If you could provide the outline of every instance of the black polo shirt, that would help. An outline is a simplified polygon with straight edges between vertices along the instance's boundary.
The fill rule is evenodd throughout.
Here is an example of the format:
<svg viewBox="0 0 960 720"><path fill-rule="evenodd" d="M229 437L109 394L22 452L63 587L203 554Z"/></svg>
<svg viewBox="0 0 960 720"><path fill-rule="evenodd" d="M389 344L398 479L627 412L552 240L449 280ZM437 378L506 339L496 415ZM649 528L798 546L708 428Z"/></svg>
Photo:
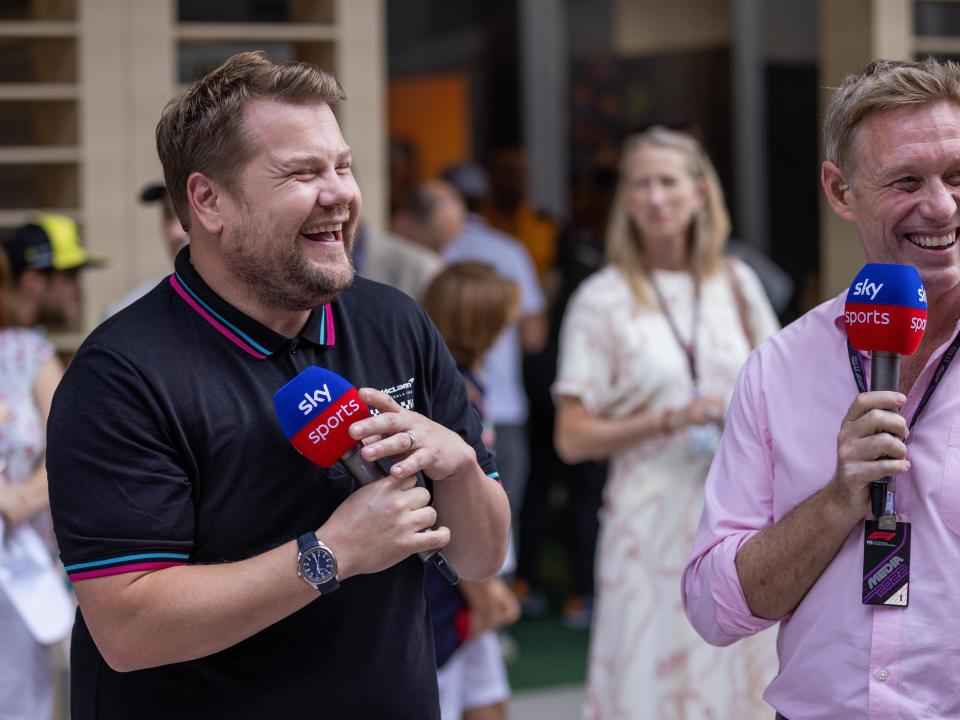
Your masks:
<svg viewBox="0 0 960 720"><path fill-rule="evenodd" d="M216 295L192 268L187 247L178 255L175 273L138 302L98 326L78 351L55 395L50 419L47 462L52 510L63 563L74 582L110 574L182 564L234 562L256 555L319 527L352 490L352 481L339 464L328 471L307 461L288 443L274 414L273 394L295 375L312 364L332 369L356 385L384 389L402 404L460 433L477 451L482 468L495 477L493 461L480 440L481 427L453 361L425 312L402 292L361 278L329 305L315 310L297 338L284 338L245 315ZM423 590L422 565L414 556L383 572L349 578L340 589L235 646L199 660L128 673L116 673L106 665L78 611L72 646L72 716L75 720L149 718L439 718L433 642Z"/></svg>

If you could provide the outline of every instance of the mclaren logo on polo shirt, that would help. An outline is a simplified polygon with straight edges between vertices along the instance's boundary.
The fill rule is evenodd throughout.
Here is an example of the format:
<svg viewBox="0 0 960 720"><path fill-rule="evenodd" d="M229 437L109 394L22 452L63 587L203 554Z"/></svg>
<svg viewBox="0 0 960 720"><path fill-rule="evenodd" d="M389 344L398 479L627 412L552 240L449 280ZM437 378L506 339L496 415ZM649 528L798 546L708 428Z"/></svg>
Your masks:
<svg viewBox="0 0 960 720"><path fill-rule="evenodd" d="M388 395L398 403L404 409L411 410L415 410L414 389L415 378L412 377L403 382L381 390Z"/></svg>

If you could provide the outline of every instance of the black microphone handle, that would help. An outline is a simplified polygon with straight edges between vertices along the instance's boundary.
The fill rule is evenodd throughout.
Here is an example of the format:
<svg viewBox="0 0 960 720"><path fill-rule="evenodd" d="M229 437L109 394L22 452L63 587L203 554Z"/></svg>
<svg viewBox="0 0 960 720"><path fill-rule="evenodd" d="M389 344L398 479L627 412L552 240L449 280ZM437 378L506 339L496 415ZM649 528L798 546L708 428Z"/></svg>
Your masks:
<svg viewBox="0 0 960 720"><path fill-rule="evenodd" d="M352 477L362 486L387 477L378 464L366 461L359 452L363 447L358 444L348 451L340 458L340 462L345 466ZM439 549L422 551L417 553L423 562L433 565L445 580L452 585L457 585L459 577L455 569L446 559Z"/></svg>
<svg viewBox="0 0 960 720"><path fill-rule="evenodd" d="M871 356L871 391L899 391L900 354L876 351L872 351ZM886 477L871 483L870 492L872 513L878 518L883 516L887 487L892 478Z"/></svg>

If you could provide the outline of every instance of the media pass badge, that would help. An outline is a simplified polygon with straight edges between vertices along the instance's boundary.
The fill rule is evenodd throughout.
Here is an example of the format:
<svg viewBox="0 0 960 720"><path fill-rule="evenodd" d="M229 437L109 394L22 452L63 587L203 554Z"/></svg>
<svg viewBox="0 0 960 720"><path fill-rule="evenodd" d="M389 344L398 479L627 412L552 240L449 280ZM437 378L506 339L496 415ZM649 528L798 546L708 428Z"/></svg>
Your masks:
<svg viewBox="0 0 960 720"><path fill-rule="evenodd" d="M898 522L895 530L883 530L879 528L877 520L866 520L864 540L864 570L862 592L862 600L863 604L904 607L908 605L910 543L910 524Z"/></svg>

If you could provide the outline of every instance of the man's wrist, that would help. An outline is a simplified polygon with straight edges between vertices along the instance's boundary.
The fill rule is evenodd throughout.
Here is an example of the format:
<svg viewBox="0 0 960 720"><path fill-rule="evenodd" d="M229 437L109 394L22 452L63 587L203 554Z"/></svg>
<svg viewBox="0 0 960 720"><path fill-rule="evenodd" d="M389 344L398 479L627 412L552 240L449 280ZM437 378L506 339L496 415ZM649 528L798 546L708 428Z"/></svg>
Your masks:
<svg viewBox="0 0 960 720"><path fill-rule="evenodd" d="M854 526L865 517L868 511L868 505L866 496L858 498L835 477L821 491L823 513L826 521L831 524L842 525L848 530Z"/></svg>
<svg viewBox="0 0 960 720"><path fill-rule="evenodd" d="M339 533L336 528L328 522L316 530L316 536L332 553L336 559L338 571L337 578L341 582L355 574L355 563L351 551L352 547L350 542Z"/></svg>
<svg viewBox="0 0 960 720"><path fill-rule="evenodd" d="M430 473L425 470L425 474L434 482L443 482L449 480L463 479L464 478L468 479L478 473L483 476L482 468L480 468L475 449L465 441L457 434L460 445L460 457L453 467L452 471L444 477L435 477Z"/></svg>

